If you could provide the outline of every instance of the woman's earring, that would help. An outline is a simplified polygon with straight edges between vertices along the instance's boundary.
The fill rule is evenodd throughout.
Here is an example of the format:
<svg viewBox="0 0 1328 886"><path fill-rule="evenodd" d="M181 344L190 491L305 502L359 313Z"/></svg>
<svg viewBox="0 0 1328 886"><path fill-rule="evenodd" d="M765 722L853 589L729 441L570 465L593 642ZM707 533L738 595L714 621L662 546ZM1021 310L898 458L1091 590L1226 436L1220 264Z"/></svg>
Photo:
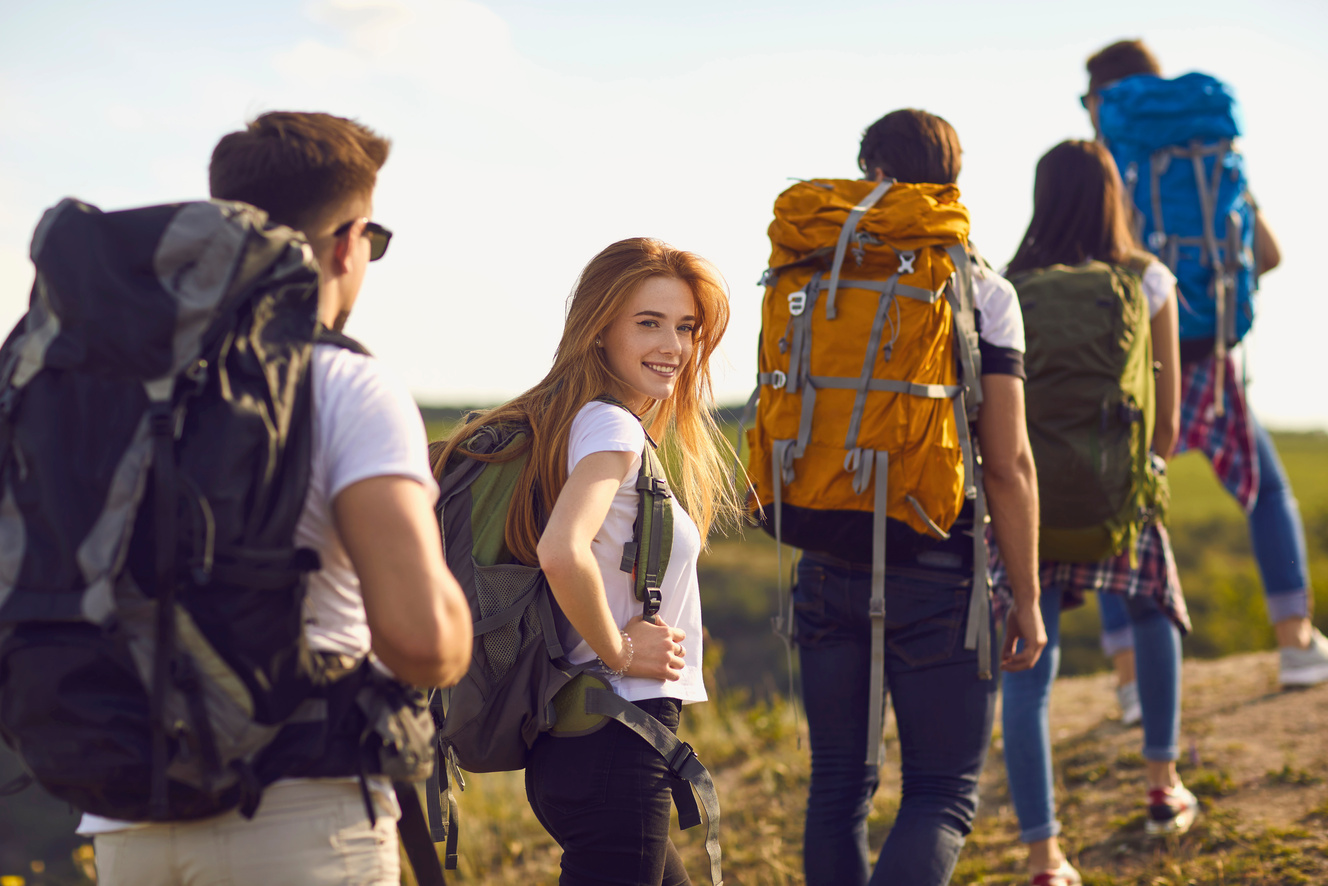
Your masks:
<svg viewBox="0 0 1328 886"><path fill-rule="evenodd" d="M603 347L601 340L598 337L595 341L595 346L598 347Z"/></svg>

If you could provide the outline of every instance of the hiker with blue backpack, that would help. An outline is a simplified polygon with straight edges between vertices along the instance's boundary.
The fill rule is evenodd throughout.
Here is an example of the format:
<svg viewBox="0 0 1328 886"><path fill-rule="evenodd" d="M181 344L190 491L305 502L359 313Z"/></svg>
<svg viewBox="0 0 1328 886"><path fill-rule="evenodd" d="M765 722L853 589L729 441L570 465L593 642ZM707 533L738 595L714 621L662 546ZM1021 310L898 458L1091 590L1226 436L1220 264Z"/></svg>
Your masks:
<svg viewBox="0 0 1328 886"><path fill-rule="evenodd" d="M1277 243L1251 195L1236 140L1243 132L1242 114L1230 87L1209 75L1193 73L1169 80L1162 77L1160 64L1141 40L1115 42L1088 59L1089 88L1082 100L1098 136L1113 153L1135 214L1136 237L1170 267L1178 279L1181 374L1181 418L1175 453L1198 449L1209 459L1220 482L1247 514L1252 545L1280 652L1279 682L1284 686L1309 686L1328 680L1328 640L1310 622L1313 598L1303 524L1291 486L1270 436L1249 408L1245 386L1229 353L1251 328L1259 276L1281 262ZM1125 614L1111 602L1103 611L1103 649L1116 662L1122 705L1127 721L1135 719L1134 659Z"/></svg>
<svg viewBox="0 0 1328 886"><path fill-rule="evenodd" d="M1175 768L1179 753L1181 636L1190 626L1163 517L1167 498L1163 458L1172 450L1179 422L1179 356L1175 278L1162 262L1137 248L1115 164L1106 148L1097 142L1067 141L1051 149L1037 164L1032 220L1006 273L1018 291L1027 335L1027 423L1038 471L1040 604L1049 643L1033 669L1003 675L1003 744L1010 794L1025 845L1031 886L1077 886L1082 880L1061 849L1053 788L1049 702L1060 659L1059 613L1083 603L1085 592L1096 591L1101 605L1118 600L1137 648L1148 798L1145 831L1157 835L1183 833L1193 823L1198 802L1181 784ZM997 544L991 547L999 610L1011 594Z"/></svg>
<svg viewBox="0 0 1328 886"><path fill-rule="evenodd" d="M222 138L211 157L211 200L106 213L72 199L47 212L33 238L37 277L30 311L0 352L0 486L12 506L0 524L0 731L44 788L84 812L79 831L94 838L98 882L112 886L303 884L396 886L400 879L397 819L405 835L413 819L423 840L405 840L420 883L439 884L442 877L414 788L431 766L432 725L420 686L448 685L461 677L470 658L471 630L465 599L441 556L423 422L406 386L340 329L356 303L369 265L384 256L392 234L372 219L374 189L390 143L356 121L320 113L270 112Z"/></svg>
<svg viewBox="0 0 1328 886"><path fill-rule="evenodd" d="M441 517L448 554L476 607L476 661L449 700L440 738L464 770L525 769L527 795L538 819L562 849L560 884L687 884L691 882L670 836L670 805L677 801L682 826L693 824L692 785L698 785L710 824L711 880L720 883L714 788L687 744L676 739L682 705L706 701L697 559L712 525L741 514L726 470L734 458L713 418L710 363L729 321L727 293L718 272L703 259L653 239L633 238L610 245L585 266L570 301L553 367L543 381L513 401L468 419L435 454L434 463L443 488ZM654 450L658 441L673 475L670 483Z"/></svg>
<svg viewBox="0 0 1328 886"><path fill-rule="evenodd" d="M862 179L810 179L791 186L775 200L763 312L748 471L762 527L779 542L802 550L784 628L797 644L811 749L811 775L804 836L804 868L809 886L948 883L977 812L979 779L989 744L996 701L993 671L1031 668L1046 640L1036 599L1037 486L1024 419L1024 329L1013 287L982 261L968 240L970 213L959 201L960 143L949 122L921 110L906 109L887 114L867 129L858 149ZM897 721L902 790L898 812L874 866L869 856L867 823L880 779L886 699ZM1016 606L1008 613L1005 649L995 649L984 533L988 505L992 526L1008 552Z"/></svg>

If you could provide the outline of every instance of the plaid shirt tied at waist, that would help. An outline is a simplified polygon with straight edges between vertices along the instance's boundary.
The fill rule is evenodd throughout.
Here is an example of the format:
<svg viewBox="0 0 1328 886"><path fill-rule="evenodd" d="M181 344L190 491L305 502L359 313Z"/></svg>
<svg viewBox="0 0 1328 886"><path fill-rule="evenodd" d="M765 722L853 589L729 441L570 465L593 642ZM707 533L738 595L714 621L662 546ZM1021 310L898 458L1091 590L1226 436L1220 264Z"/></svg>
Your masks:
<svg viewBox="0 0 1328 886"><path fill-rule="evenodd" d="M1182 366L1180 427L1175 454L1196 450L1203 452L1210 462L1219 481L1247 513L1255 506L1259 488L1259 467L1253 428L1242 382L1231 357L1227 355L1224 376L1224 415L1218 416L1215 404L1216 382L1216 355Z"/></svg>

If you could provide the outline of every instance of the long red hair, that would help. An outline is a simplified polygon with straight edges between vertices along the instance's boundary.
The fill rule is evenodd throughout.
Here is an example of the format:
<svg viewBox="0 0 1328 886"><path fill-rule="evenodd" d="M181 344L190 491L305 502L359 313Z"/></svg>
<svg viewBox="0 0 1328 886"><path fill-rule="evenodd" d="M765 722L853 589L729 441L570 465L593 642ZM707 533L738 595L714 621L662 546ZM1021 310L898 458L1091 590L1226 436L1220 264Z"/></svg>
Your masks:
<svg viewBox="0 0 1328 886"><path fill-rule="evenodd" d="M530 455L518 485L532 490L531 507L513 507L508 513L504 542L517 561L537 566L536 546L566 478L570 428L582 405L621 388L596 341L622 312L638 287L650 277L661 276L680 280L689 286L697 305L693 355L682 368L670 399L649 402L644 412L650 433L664 445L667 463L675 466L671 487L705 538L711 526L719 516L737 518L743 511L725 470L734 463L733 450L715 423L710 363L729 322L727 290L717 270L703 258L650 238L630 238L610 245L586 264L570 299L563 333L550 371L540 383L511 401L486 412L459 429L434 458L433 469L440 478L449 457L483 426L521 423L531 428Z"/></svg>

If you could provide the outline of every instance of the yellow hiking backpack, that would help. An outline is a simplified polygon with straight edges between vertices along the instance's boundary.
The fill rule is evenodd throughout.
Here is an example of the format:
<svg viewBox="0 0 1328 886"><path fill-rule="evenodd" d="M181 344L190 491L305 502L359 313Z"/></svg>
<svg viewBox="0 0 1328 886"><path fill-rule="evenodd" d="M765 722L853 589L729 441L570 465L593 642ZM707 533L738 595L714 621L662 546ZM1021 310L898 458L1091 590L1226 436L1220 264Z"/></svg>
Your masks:
<svg viewBox="0 0 1328 886"><path fill-rule="evenodd" d="M775 201L770 268L765 272L758 382L743 422L756 418L747 436L753 502L760 524L781 543L861 563L869 550L873 569L873 723L882 720L886 539L946 538L966 498L975 502L975 546L982 546L985 507L968 427L982 396L968 243L969 217L955 185L903 184L886 181L805 180L784 191ZM986 583L985 549L975 552L975 578L966 648L979 648L979 670L990 670ZM880 727L875 727L867 762L874 763L880 742ZM791 620L783 615L776 623L787 633Z"/></svg>

